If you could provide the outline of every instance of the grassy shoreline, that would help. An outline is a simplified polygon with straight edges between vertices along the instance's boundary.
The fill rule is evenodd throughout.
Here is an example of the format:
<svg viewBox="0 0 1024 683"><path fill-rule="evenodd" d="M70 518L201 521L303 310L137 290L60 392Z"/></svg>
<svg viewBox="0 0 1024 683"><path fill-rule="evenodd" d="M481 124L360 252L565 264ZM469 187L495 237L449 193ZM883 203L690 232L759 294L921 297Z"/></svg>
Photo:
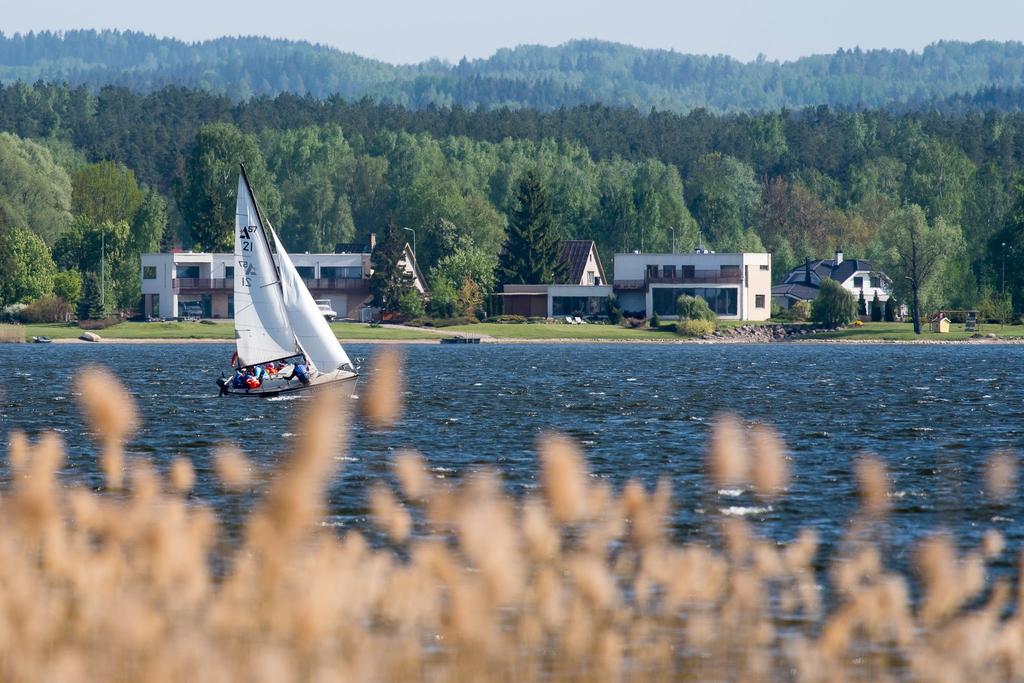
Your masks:
<svg viewBox="0 0 1024 683"><path fill-rule="evenodd" d="M332 323L336 335L342 342L437 343L445 336L459 335L480 336L485 343L523 344L534 343L650 343L729 344L766 342L741 336L718 339L679 338L671 329L630 328L608 325L513 324L485 323L456 326L438 329L389 326L372 327L364 323ZM981 334L995 333L996 338L974 338L958 324L947 335L926 331L917 336L910 323L868 323L805 337L788 338L784 343L886 343L911 344L988 343L1024 343L1024 326L983 326ZM230 343L234 338L233 328L226 323L206 324L188 322L137 323L127 322L97 331L106 343L181 343L185 342ZM47 336L58 342L76 342L84 330L70 325L24 325L26 341L35 336Z"/></svg>

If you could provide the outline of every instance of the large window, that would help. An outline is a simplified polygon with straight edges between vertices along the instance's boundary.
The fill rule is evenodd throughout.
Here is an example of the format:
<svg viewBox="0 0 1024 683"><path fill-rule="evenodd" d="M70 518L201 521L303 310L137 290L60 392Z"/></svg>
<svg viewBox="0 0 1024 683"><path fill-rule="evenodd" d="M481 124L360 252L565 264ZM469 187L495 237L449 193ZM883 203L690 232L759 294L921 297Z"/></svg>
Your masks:
<svg viewBox="0 0 1024 683"><path fill-rule="evenodd" d="M552 299L552 315L556 317L567 316L583 316L596 315L602 313L604 299L600 297L564 297L554 296Z"/></svg>
<svg viewBox="0 0 1024 683"><path fill-rule="evenodd" d="M655 264L649 264L646 268L647 278L657 278L659 275L659 266Z"/></svg>
<svg viewBox="0 0 1024 683"><path fill-rule="evenodd" d="M875 288L880 288L880 276L871 275L870 278L870 287Z"/></svg>
<svg viewBox="0 0 1024 683"><path fill-rule="evenodd" d="M361 279L363 276L361 266L346 267L336 266L321 266L321 278L326 279Z"/></svg>
<svg viewBox="0 0 1024 683"><path fill-rule="evenodd" d="M854 289L859 289L863 288L863 277L853 277L853 285Z"/></svg>
<svg viewBox="0 0 1024 683"><path fill-rule="evenodd" d="M664 265L662 269L663 273L663 277L668 278L676 278L676 265Z"/></svg>
<svg viewBox="0 0 1024 683"><path fill-rule="evenodd" d="M191 278L196 279L200 277L200 267L197 265L190 265L188 266L180 265L176 267L176 278Z"/></svg>
<svg viewBox="0 0 1024 683"><path fill-rule="evenodd" d="M296 266L296 270L299 276L304 279L313 279L315 276L315 266Z"/></svg>
<svg viewBox="0 0 1024 683"><path fill-rule="evenodd" d="M156 279L157 275L157 268L154 266L143 266L143 279L151 280L152 279Z"/></svg>
<svg viewBox="0 0 1024 683"><path fill-rule="evenodd" d="M225 266L225 279L234 279L234 266Z"/></svg>
<svg viewBox="0 0 1024 683"><path fill-rule="evenodd" d="M755 295L755 307L761 309L765 308L765 295Z"/></svg>
<svg viewBox="0 0 1024 683"><path fill-rule="evenodd" d="M657 287L652 289L653 306L654 312L661 316L673 316L677 315L675 301L681 295L698 296L704 299L715 314L721 316L736 316L738 309L738 289L733 287L721 288L677 288Z"/></svg>

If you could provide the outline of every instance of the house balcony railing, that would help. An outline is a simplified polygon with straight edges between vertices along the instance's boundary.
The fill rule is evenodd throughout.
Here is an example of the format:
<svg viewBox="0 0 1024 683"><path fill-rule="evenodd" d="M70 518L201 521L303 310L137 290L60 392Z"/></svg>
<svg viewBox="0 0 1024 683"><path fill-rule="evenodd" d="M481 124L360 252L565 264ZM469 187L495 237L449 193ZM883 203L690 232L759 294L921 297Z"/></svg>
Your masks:
<svg viewBox="0 0 1024 683"><path fill-rule="evenodd" d="M173 292L178 293L210 293L224 291L233 292L234 278L174 278L172 282ZM361 278L326 278L314 279L308 278L302 280L310 291L349 290L356 290L367 289L369 285L368 279L360 277Z"/></svg>
<svg viewBox="0 0 1024 683"><path fill-rule="evenodd" d="M233 290L233 280L224 278L174 278L172 282L173 291L177 293L190 293L201 292L206 293L220 291L229 291Z"/></svg>
<svg viewBox="0 0 1024 683"><path fill-rule="evenodd" d="M723 272L719 270L697 270L690 273L681 273L674 276L658 276L648 275L642 280L614 280L614 287L618 290L645 290L652 284L743 284L742 272Z"/></svg>
<svg viewBox="0 0 1024 683"><path fill-rule="evenodd" d="M648 275L645 280L650 284L742 284L742 272L734 272L715 270L697 270L690 274L682 273L672 276L658 276Z"/></svg>
<svg viewBox="0 0 1024 683"><path fill-rule="evenodd" d="M332 278L304 279L303 281L311 292L315 291L342 290L357 290L368 289L370 280L360 277L358 278Z"/></svg>

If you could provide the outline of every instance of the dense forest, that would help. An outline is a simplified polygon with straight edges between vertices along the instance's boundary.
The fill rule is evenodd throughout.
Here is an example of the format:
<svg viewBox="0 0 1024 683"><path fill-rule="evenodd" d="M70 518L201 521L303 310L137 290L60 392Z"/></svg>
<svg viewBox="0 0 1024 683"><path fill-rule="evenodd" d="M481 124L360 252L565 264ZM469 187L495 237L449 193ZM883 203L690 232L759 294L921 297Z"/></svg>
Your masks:
<svg viewBox="0 0 1024 683"><path fill-rule="evenodd" d="M776 278L808 257L824 257L841 245L850 257L882 256L892 216L908 205L921 206L923 221L955 227L956 239L940 275L924 294L927 306L1007 306L1010 293L1019 311L1024 303L1024 189L1018 175L1024 161L1024 113L950 113L879 110L850 111L819 107L754 114L668 113L592 105L542 112L535 110L406 109L400 106L286 94L243 101L175 86L144 94L109 85L95 93L85 86L18 84L0 87L0 228L35 234L53 256L56 270L95 271L95 240L117 227L127 274L136 250L172 246L223 248L228 241L237 161L244 161L274 223L295 250L320 250L382 228L392 214L399 225L415 229L424 270L455 267L492 272L515 205L516 184L529 171L535 171L551 197L555 229L562 238L595 238L606 260L614 251L688 249L701 239L716 250L771 250ZM134 294L128 285L107 298L131 304Z"/></svg>
<svg viewBox="0 0 1024 683"><path fill-rule="evenodd" d="M1024 84L1024 44L1013 42L938 42L918 53L899 50L846 50L784 62L760 59L747 63L725 56L692 55L591 40L576 40L557 47L527 46L499 50L489 58L448 63L432 60L413 65L395 66L321 45L256 37L229 37L194 44L132 32L86 31L0 35L0 83L47 81L99 88L110 83L146 93L174 84L226 95L235 101L290 92L324 98L334 95L350 100L364 97L417 109L429 106L495 109L499 108L547 110L596 103L649 110L685 112L699 107L718 112L777 110L823 104L838 108L1019 106L1019 90Z"/></svg>

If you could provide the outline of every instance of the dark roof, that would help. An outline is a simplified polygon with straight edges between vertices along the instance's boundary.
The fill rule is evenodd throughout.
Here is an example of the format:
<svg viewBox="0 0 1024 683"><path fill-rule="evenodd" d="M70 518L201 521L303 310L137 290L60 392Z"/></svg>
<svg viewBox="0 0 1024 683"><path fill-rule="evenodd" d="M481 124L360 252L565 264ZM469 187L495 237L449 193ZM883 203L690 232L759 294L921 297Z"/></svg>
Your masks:
<svg viewBox="0 0 1024 683"><path fill-rule="evenodd" d="M830 278L841 283L848 279L856 271L871 271L873 267L871 260L851 258L853 259L845 259L836 267L834 259L819 259L811 262L811 268L821 279ZM790 273L802 273L806 270L804 264L793 269Z"/></svg>
<svg viewBox="0 0 1024 683"><path fill-rule="evenodd" d="M562 250L561 261L567 265L566 284L579 284L583 277L590 252L594 250L600 278L602 283L606 282L602 265L598 254L597 254L594 240L562 240L561 245Z"/></svg>
<svg viewBox="0 0 1024 683"><path fill-rule="evenodd" d="M808 285L801 283L795 283L791 284L782 284L776 285L771 288L772 297L789 296L787 297L803 300L812 300L816 298L819 291L819 287L812 285Z"/></svg>

